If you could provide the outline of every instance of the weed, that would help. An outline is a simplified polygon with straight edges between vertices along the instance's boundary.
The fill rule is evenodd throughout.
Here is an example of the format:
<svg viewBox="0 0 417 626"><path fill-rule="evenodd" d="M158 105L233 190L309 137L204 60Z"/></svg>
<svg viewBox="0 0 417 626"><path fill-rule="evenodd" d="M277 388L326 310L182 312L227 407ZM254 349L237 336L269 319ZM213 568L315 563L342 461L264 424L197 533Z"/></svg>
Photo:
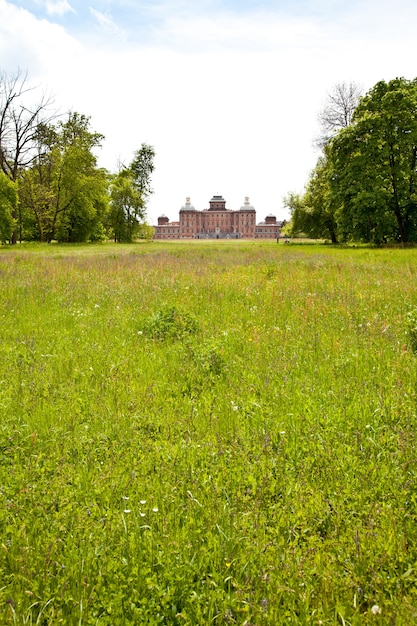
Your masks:
<svg viewBox="0 0 417 626"><path fill-rule="evenodd" d="M143 334L147 337L163 341L169 339L179 339L188 335L192 335L196 333L198 329L198 324L196 318L190 313L178 307L166 305L161 308L153 315L146 320L143 326Z"/></svg>
<svg viewBox="0 0 417 626"><path fill-rule="evenodd" d="M417 306L408 311L406 318L406 333L409 345L411 349L414 353L417 353Z"/></svg>

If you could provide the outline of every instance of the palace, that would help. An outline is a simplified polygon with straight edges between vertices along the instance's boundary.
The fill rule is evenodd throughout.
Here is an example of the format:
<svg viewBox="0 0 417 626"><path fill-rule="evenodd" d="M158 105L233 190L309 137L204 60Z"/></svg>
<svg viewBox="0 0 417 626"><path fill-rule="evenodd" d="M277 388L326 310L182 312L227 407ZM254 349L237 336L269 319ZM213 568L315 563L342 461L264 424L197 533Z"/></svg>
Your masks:
<svg viewBox="0 0 417 626"><path fill-rule="evenodd" d="M256 224L256 212L246 196L244 204L237 210L226 209L226 202L222 196L216 195L210 200L208 209L198 210L192 205L189 197L186 198L186 202L179 211L179 221L170 222L168 217L164 215L158 216L158 223L154 228L154 239L182 239L186 238L209 239L229 239L250 238L277 239L280 234L281 223L277 221L274 215L268 215L263 222Z"/></svg>

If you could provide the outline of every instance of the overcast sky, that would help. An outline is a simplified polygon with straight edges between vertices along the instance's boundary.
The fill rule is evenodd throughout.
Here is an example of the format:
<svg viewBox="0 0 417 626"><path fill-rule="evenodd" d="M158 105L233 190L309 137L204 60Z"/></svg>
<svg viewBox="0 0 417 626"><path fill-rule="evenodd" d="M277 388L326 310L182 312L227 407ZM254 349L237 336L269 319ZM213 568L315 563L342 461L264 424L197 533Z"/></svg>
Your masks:
<svg viewBox="0 0 417 626"><path fill-rule="evenodd" d="M99 164L115 172L119 162L129 163L135 151L145 141L157 150L153 180L154 193L147 206L150 224L163 212L175 221L187 195L197 209L207 208L212 194L224 195L229 209L239 209L247 195L256 209L258 222L271 212L281 219L288 217L282 200L290 191L301 192L318 157L312 142L318 132L317 115L336 82L356 82L366 92L378 81L403 76L409 79L417 77L417 0L218 0L0 0L0 70L9 73L27 69L30 82L53 94L57 106L63 112L73 110L91 117L91 128L106 137L99 155Z"/></svg>

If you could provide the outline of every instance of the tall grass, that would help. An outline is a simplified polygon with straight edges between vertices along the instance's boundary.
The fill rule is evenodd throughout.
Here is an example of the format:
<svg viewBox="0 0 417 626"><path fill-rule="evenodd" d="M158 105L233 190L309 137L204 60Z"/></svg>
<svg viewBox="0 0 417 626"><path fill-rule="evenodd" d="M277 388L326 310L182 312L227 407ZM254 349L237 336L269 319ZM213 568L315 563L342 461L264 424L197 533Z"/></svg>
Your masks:
<svg viewBox="0 0 417 626"><path fill-rule="evenodd" d="M26 246L0 249L0 483L1 567L0 622L6 624L116 625L121 624L411 624L417 620L416 356L407 337L407 314L417 306L416 250L335 249L324 246L283 246L272 243L202 242L198 245L153 243L136 246Z"/></svg>

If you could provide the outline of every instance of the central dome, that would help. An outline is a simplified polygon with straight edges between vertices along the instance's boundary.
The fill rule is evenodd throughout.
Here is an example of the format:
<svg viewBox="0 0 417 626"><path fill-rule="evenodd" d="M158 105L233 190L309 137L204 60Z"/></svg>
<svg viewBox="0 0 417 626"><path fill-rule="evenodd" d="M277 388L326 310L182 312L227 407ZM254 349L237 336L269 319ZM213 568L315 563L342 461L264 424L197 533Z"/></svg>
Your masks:
<svg viewBox="0 0 417 626"><path fill-rule="evenodd" d="M254 207L250 204L249 199L249 197L245 197L245 199L244 206L243 204L240 208L240 211L255 211Z"/></svg>
<svg viewBox="0 0 417 626"><path fill-rule="evenodd" d="M195 207L191 204L190 197L187 197L186 200L185 204L181 207L180 211L195 211Z"/></svg>

